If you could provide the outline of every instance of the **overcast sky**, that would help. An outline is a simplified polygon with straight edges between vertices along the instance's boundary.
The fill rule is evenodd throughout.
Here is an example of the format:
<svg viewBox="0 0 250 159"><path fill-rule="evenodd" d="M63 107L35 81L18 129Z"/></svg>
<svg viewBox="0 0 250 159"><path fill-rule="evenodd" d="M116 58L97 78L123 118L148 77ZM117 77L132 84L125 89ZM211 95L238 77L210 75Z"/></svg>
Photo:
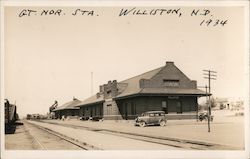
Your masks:
<svg viewBox="0 0 250 159"><path fill-rule="evenodd" d="M24 115L28 113L46 113L56 99L61 105L75 97L81 100L91 96L91 72L93 72L93 84L94 94L98 91L100 85L112 80L120 81L165 65L165 61L171 61L191 79L197 81L199 86L203 86L208 83L203 77L202 69L209 69L217 71L217 80L212 82L212 92L215 97L232 97L236 98L244 96L244 80L245 76L244 71L245 62L244 57L244 22L243 9L239 7L221 7L217 8L205 7L211 11L211 19L217 19L228 20L225 26L199 26L204 17L200 16L189 16L193 8L181 8L181 18L175 15L153 16L134 16L130 15L119 17L120 7L114 8L107 7L103 8L84 8L88 10L95 10L95 16L71 16L77 8L63 8L65 15L61 16L28 16L18 17L23 8L36 10L38 15L44 8L34 8L6 7L5 14L5 66L5 97L12 103L17 102L19 114ZM167 7L159 7L169 9Z"/></svg>

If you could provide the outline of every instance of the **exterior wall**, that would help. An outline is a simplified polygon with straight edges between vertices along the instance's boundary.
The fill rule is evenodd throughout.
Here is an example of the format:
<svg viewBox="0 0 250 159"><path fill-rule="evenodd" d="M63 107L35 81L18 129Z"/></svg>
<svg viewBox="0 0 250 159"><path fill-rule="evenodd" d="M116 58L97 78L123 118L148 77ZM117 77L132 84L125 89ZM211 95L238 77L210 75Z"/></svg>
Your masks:
<svg viewBox="0 0 250 159"><path fill-rule="evenodd" d="M81 107L80 110L80 116L83 117L98 117L102 118L103 116L103 107L102 103L98 103L100 104L95 104Z"/></svg>
<svg viewBox="0 0 250 159"><path fill-rule="evenodd" d="M103 109L104 119L108 119L109 121L109 119L116 120L122 119L122 117L119 111L116 101L115 101L111 99L107 100L106 100L103 105Z"/></svg>
<svg viewBox="0 0 250 159"><path fill-rule="evenodd" d="M129 119L133 119L139 115L142 108L143 110L144 108L145 107L140 107L138 106L140 101L139 100L138 98L127 98L129 99L119 100L117 102L118 108L120 115L121 113L122 119L128 120Z"/></svg>
<svg viewBox="0 0 250 159"><path fill-rule="evenodd" d="M78 110L80 112L80 116L85 117L98 117L102 118L102 117L106 120L117 120L126 119L124 120L135 119L139 115L147 111L160 110L164 110L167 114L167 119L197 119L197 108L198 106L197 101L197 97L191 96L182 96L178 97L168 96L139 96L137 97L129 98L121 100L114 101L113 99L108 99L103 103L80 107L82 109ZM176 103L180 103L180 107L181 108L177 109L177 105L173 105Z"/></svg>
<svg viewBox="0 0 250 159"><path fill-rule="evenodd" d="M197 116L196 112L193 112L189 114L167 114L166 117L167 115L167 120L174 120L189 119L197 119L198 116Z"/></svg>
<svg viewBox="0 0 250 159"><path fill-rule="evenodd" d="M117 101L118 108L121 115L123 119L133 119L144 112L149 111L161 110L165 111L168 115L166 116L169 116L169 119L189 119L193 118L196 119L197 115L197 105L198 107L197 101L197 97L191 97L193 96L188 97L182 96L177 98L165 96L144 96L146 97L140 96L142 97L137 97L120 100ZM180 109L177 109L176 105L173 105L173 103L180 103Z"/></svg>
<svg viewBox="0 0 250 159"><path fill-rule="evenodd" d="M178 97L168 96L139 96L137 97L129 98L121 100L114 101L113 99L108 99L103 103L86 106L81 107L80 111L80 116L85 117L102 117L106 120L119 120L126 119L124 120L135 119L139 115L147 111L162 110L167 113L167 118L171 120L172 119L197 119L197 108L198 106L197 101L197 97L189 96L182 96ZM179 112L176 107L173 103L179 103L181 108ZM164 106L163 102L166 102L166 109Z"/></svg>
<svg viewBox="0 0 250 159"><path fill-rule="evenodd" d="M65 117L70 116L79 116L79 109L69 109L67 110L60 110L55 112L55 116L56 118L61 119L64 114Z"/></svg>

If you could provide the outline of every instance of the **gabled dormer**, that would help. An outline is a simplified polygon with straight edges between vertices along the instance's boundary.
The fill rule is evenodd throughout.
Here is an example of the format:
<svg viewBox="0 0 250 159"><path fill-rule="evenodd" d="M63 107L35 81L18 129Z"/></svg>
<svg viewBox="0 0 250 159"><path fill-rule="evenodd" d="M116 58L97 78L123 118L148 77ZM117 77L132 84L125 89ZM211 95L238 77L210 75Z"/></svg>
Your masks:
<svg viewBox="0 0 250 159"><path fill-rule="evenodd" d="M186 75L175 66L173 62L166 62L166 64L165 66L161 68L161 70L152 77L149 79L140 79L139 84L140 82L140 88L186 88L195 89L197 84L197 82L189 79Z"/></svg>

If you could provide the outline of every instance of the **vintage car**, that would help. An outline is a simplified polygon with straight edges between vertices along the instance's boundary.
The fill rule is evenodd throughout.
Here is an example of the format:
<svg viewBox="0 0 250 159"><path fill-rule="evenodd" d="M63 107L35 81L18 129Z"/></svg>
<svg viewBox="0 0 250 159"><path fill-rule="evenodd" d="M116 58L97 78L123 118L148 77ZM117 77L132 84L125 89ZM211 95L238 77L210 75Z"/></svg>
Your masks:
<svg viewBox="0 0 250 159"><path fill-rule="evenodd" d="M198 116L198 118L202 123L203 120L207 121L208 119L208 113L206 112L200 112ZM212 122L214 117L214 116L211 115L210 118L211 123Z"/></svg>
<svg viewBox="0 0 250 159"><path fill-rule="evenodd" d="M139 125L140 127L144 127L148 125L156 125L165 126L167 121L165 114L165 112L163 111L149 111L144 113L143 113L135 119L135 125L137 126Z"/></svg>

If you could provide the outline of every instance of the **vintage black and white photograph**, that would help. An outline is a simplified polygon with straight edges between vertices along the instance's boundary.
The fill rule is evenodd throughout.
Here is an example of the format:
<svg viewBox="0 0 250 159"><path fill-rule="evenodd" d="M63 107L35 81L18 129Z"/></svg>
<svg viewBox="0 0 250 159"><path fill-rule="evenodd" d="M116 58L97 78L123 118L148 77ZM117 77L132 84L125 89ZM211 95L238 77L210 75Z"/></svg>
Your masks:
<svg viewBox="0 0 250 159"><path fill-rule="evenodd" d="M77 157L76 154L83 156L88 152L89 158L93 155L120 158L146 157L157 158L189 157L198 158L208 153L207 158L249 158L249 152L249 30L249 1L238 3L224 3L193 3L189 4L175 3L129 2L117 3L64 3L57 5L50 3L38 4L34 3L2 4L1 46L1 140L2 158L21 158L25 156L29 158L43 158L47 156L54 158Z"/></svg>

